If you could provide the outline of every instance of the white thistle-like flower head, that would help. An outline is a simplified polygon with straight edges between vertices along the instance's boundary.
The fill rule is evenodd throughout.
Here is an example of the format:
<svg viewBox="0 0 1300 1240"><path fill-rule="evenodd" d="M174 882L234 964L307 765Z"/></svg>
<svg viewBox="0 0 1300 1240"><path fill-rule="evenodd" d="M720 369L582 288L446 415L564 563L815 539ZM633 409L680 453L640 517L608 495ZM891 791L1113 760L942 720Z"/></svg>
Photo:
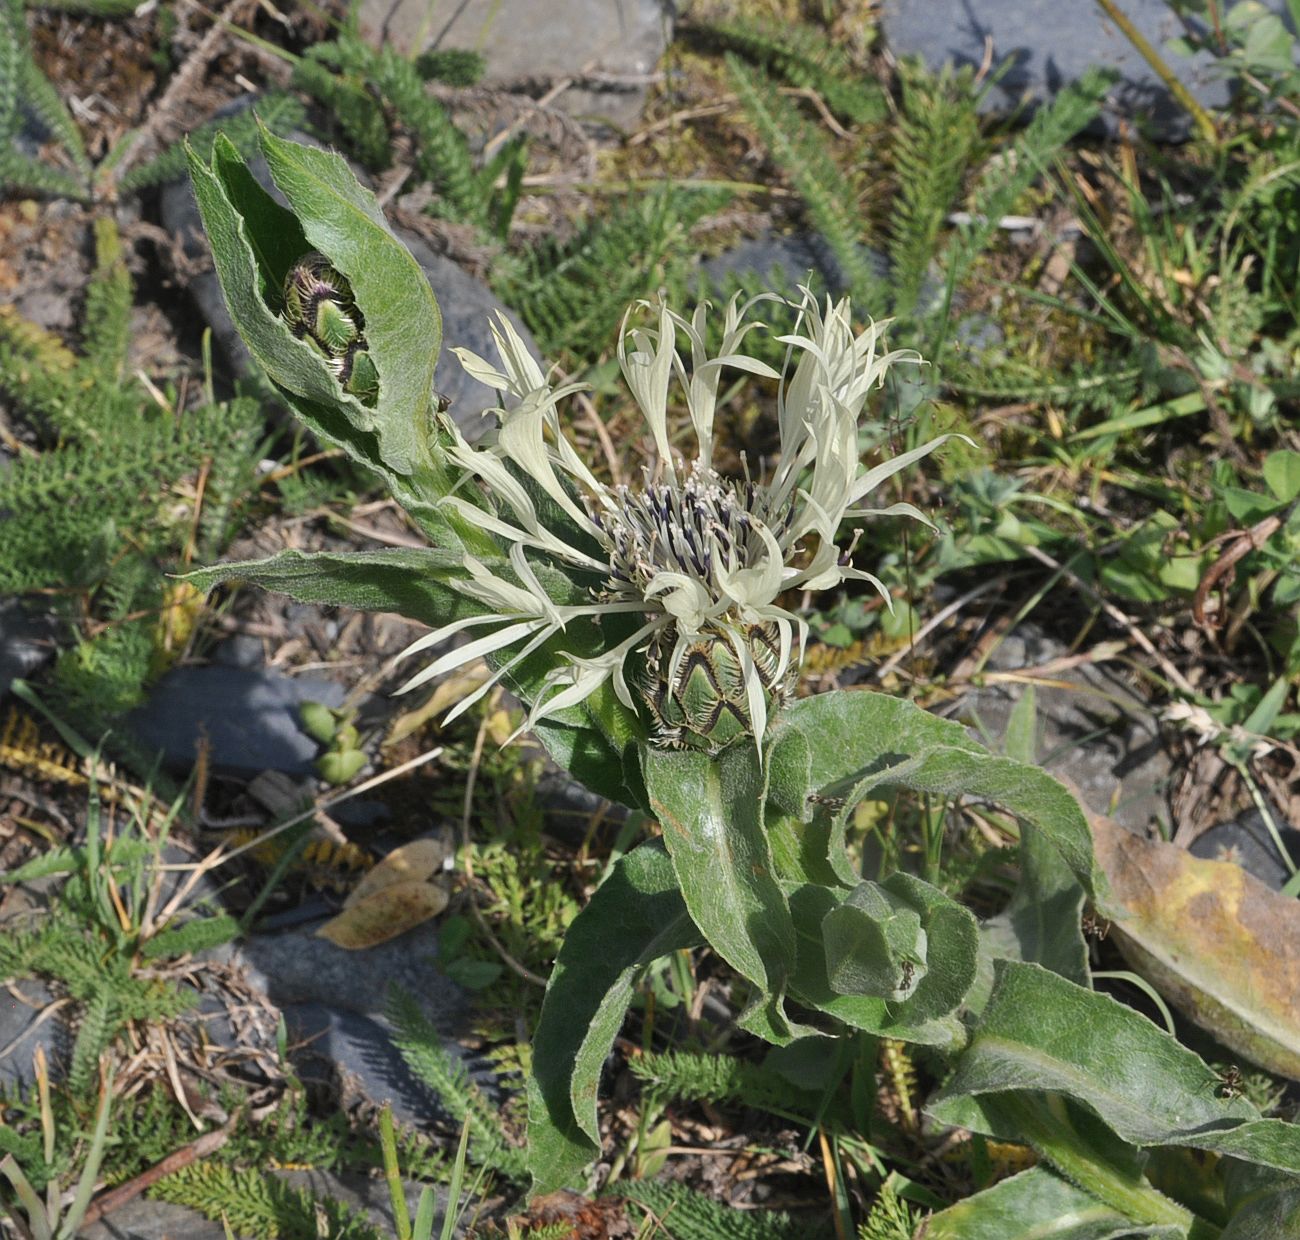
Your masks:
<svg viewBox="0 0 1300 1240"><path fill-rule="evenodd" d="M789 685L802 654L807 623L777 601L790 589L824 591L849 578L867 581L890 603L888 590L875 576L851 566L835 540L844 519L857 516L903 515L929 523L914 506L900 502L879 510L862 504L883 481L933 451L948 435L865 470L859 460L858 425L867 397L894 363L921 361L913 351L881 352L883 323L854 333L848 299L822 305L805 288L794 331L777 339L789 348L784 376L745 351L745 338L762 324L746 316L770 295L726 306L717 354L707 348L709 303L701 303L688 319L666 306L641 303L657 319L652 327L624 328L618 354L623 376L645 419L657 450L657 466L639 488L606 486L593 475L564 434L558 408L580 385L552 386L507 319L499 315L492 329L501 364L495 366L465 349L454 350L470 375L505 395L494 442L473 448L453 428L452 463L485 486L492 512L454 494L442 502L508 544L514 582L467 554L462 590L491 609L488 614L447 624L414 643L404 654L426 650L465 628L488 627L490 631L433 661L403 686L403 692L477 658L519 647L452 715L467 709L513 666L579 616L637 615L641 622L630 635L595 657L574 658L551 673L524 726L578 704L610 680L622 704L637 709L626 671L629 656L645 651L671 686L697 651L722 646L726 675L735 678L735 712L760 745L778 686ZM713 427L720 380L727 369L778 381L780 458L770 478L737 480L719 475L713 464ZM589 599L573 606L552 603L537 578L533 560L597 577ZM682 459L670 445L667 410L674 380L684 395L696 442L693 459ZM567 519L548 526L532 497L541 491Z"/></svg>

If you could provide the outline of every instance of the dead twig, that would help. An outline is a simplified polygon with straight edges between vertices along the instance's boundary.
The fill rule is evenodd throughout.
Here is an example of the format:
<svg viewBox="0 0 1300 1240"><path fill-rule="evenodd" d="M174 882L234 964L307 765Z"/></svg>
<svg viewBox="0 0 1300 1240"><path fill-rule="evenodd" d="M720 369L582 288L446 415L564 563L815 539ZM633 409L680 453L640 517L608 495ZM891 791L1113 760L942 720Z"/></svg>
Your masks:
<svg viewBox="0 0 1300 1240"><path fill-rule="evenodd" d="M1205 608L1208 597L1221 581L1228 583L1235 574L1235 565L1249 553L1260 549L1283 523L1287 514L1272 514L1264 518L1249 529L1235 532L1235 539L1204 575L1198 585L1193 599L1192 614L1195 623L1208 632L1212 632L1219 627L1217 622L1208 620Z"/></svg>
<svg viewBox="0 0 1300 1240"><path fill-rule="evenodd" d="M234 1117L223 1127L201 1136L194 1141L169 1155L158 1163L127 1182L101 1195L92 1202L83 1219L83 1226L88 1227L107 1215L119 1209L162 1179L214 1153L226 1143L232 1132Z"/></svg>
<svg viewBox="0 0 1300 1240"><path fill-rule="evenodd" d="M1107 599L1091 584L1087 582L1049 554L1036 547L1028 546L1024 549L1031 556L1052 569L1077 590L1091 598L1109 618L1125 630L1133 642L1141 648L1158 666L1170 683L1189 696L1194 696L1196 691L1188 680L1154 644L1134 621Z"/></svg>

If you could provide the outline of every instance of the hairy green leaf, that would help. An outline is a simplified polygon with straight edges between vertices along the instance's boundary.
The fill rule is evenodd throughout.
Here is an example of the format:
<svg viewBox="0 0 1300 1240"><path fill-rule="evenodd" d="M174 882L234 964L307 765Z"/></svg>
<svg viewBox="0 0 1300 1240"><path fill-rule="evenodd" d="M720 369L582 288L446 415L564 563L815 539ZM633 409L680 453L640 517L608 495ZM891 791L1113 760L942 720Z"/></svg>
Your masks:
<svg viewBox="0 0 1300 1240"><path fill-rule="evenodd" d="M739 742L715 758L697 750L646 750L643 767L652 810L661 824L668 852L689 913L715 951L760 990L747 1018L755 1032L777 1040L789 1040L790 1029L781 1011L781 999L796 961L795 928L786 897L777 879L763 817L764 783L761 763L753 744Z"/></svg>
<svg viewBox="0 0 1300 1240"><path fill-rule="evenodd" d="M1138 1228L1125 1216L1046 1168L1035 1167L974 1195L930 1218L925 1240L1112 1240L1140 1236L1159 1237L1163 1240L1182 1240L1185 1230L1168 1224Z"/></svg>
<svg viewBox="0 0 1300 1240"><path fill-rule="evenodd" d="M1090 986L1087 949L1079 921L1085 893L1061 855L1041 832L1023 831L1019 849L1020 874L1017 887L1006 909L981 927L991 954L1042 965L1081 985ZM1006 738L1007 757L1031 765L1036 759L1036 700L1033 685L1029 685L1013 709Z"/></svg>
<svg viewBox="0 0 1300 1240"><path fill-rule="evenodd" d="M1062 1094L1085 1105L1126 1141L1138 1146L1181 1144L1300 1174L1300 1126L1261 1117L1249 1101L1220 1098L1220 1077L1196 1055L1138 1013L1105 995L1084 989L1037 965L996 961L993 992L951 1080L928 1109L944 1122L970 1122L971 1111L960 1104L969 1097L1013 1091L1046 1091Z"/></svg>
<svg viewBox="0 0 1300 1240"><path fill-rule="evenodd" d="M697 945L701 939L683 903L671 863L658 842L646 844L619 860L569 929L550 978L533 1046L533 1073L529 1083L529 1163L536 1193L548 1192L571 1183L600 1150L596 1103L600 1072L631 1000L633 983L639 967L674 951Z"/></svg>
<svg viewBox="0 0 1300 1240"><path fill-rule="evenodd" d="M368 349L379 375L380 393L374 419L383 460L400 474L415 474L427 454L426 438L435 366L441 346L441 314L421 266L391 232L372 194L360 186L340 155L280 139L263 130L262 147L275 182L286 196L312 249L322 252L348 279L365 320Z"/></svg>

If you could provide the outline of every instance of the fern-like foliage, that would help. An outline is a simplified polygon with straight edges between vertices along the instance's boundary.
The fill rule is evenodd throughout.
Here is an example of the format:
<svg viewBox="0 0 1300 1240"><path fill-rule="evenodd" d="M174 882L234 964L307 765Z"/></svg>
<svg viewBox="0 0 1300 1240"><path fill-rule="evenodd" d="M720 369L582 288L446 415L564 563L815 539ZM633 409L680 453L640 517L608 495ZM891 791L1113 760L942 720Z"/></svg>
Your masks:
<svg viewBox="0 0 1300 1240"><path fill-rule="evenodd" d="M100 216L95 222L97 265L87 289L83 318L83 351L86 364L120 383L125 368L130 336L130 315L132 304L132 285L123 257L120 239L112 219Z"/></svg>
<svg viewBox="0 0 1300 1240"><path fill-rule="evenodd" d="M670 1100L734 1103L782 1114L811 1113L817 1101L772 1069L740 1059L693 1052L669 1051L661 1053L648 1053L628 1062L632 1073L644 1082L652 1105L661 1105Z"/></svg>
<svg viewBox="0 0 1300 1240"><path fill-rule="evenodd" d="M751 68L732 53L726 59L729 75L743 107L774 160L799 191L809 215L839 264L849 293L857 303L872 307L888 305L887 287L874 268L862 243L861 220L851 178L835 161L823 132L805 118L796 104L781 95L773 79L760 69Z"/></svg>
<svg viewBox="0 0 1300 1240"><path fill-rule="evenodd" d="M669 183L596 219L565 246L542 244L523 257L514 268L502 263L493 286L500 296L519 313L548 356L566 352L591 358L608 346L629 303L657 286L675 284L691 227L726 201L724 194Z"/></svg>
<svg viewBox="0 0 1300 1240"><path fill-rule="evenodd" d="M427 91L419 67L390 47L372 48L352 31L344 30L335 42L313 47L299 69L298 84L320 97L328 90L334 93L328 103L361 153L377 166L385 166L389 157L387 137L381 141L380 128L383 117L369 100L382 99L411 134L415 148L415 171L438 195L437 209L442 215L504 236L513 207L510 177L503 194L493 188L502 171L517 167L522 175L522 142L509 143L493 162L478 170L465 135L456 127L445 107ZM324 65L334 70L327 81L315 70Z"/></svg>
<svg viewBox="0 0 1300 1240"><path fill-rule="evenodd" d="M461 1064L445 1049L438 1034L409 995L396 991L390 1001L388 1015L394 1029L393 1039L412 1072L435 1092L443 1106L458 1125L468 1122L470 1129L470 1158L479 1165L487 1167L516 1182L525 1177L524 1151L503 1141L499 1111L472 1081Z"/></svg>
<svg viewBox="0 0 1300 1240"><path fill-rule="evenodd" d="M880 1190L867 1218L859 1225L858 1240L911 1240L917 1228L919 1216L910 1205L898 1196L891 1182L886 1182Z"/></svg>
<svg viewBox="0 0 1300 1240"><path fill-rule="evenodd" d="M126 376L132 289L115 226L105 216L96 223L97 266L86 295L82 356L71 353L56 337L0 306L0 385L18 411L46 436L48 449L21 457L0 475L0 510L5 536L0 546L0 592L73 589L82 592L81 625L74 629L74 645L59 656L54 687L87 730L102 731L139 700L157 661L158 618L163 598L160 564L192 539L203 554L215 554L234 527L241 500L252 491L263 422L257 402L242 399L198 409L178 417L161 407L145 386ZM195 475L207 464L198 531L192 513L177 503L177 482Z"/></svg>
<svg viewBox="0 0 1300 1240"><path fill-rule="evenodd" d="M382 103L365 83L333 70L330 66L337 63L335 44L324 43L314 46L295 64L292 84L325 106L332 123L338 127L347 148L366 168L381 172L391 165L392 139Z"/></svg>
<svg viewBox="0 0 1300 1240"><path fill-rule="evenodd" d="M830 1234L829 1229L793 1219L785 1212L776 1210L754 1211L739 1210L720 1203L681 1184L660 1181L631 1180L617 1183L611 1190L644 1206L660 1224L654 1234L677 1240L766 1240L813 1240Z"/></svg>
<svg viewBox="0 0 1300 1240"><path fill-rule="evenodd" d="M66 149L79 171L88 174L89 166L79 131L56 91L33 61L22 0L0 0L0 190L65 196L83 200L88 197L87 179L39 161L19 150L17 139L27 114L40 122Z"/></svg>
<svg viewBox="0 0 1300 1240"><path fill-rule="evenodd" d="M275 91L269 93L258 101L256 109L247 109L208 122L189 133L186 140L203 161L209 161L216 136L221 133L247 158L257 151L257 129L259 121L272 132L283 135L306 124L306 110L301 101L288 92ZM175 142L150 159L124 173L117 184L120 192L130 192L169 182L185 175L187 165L184 142Z"/></svg>
<svg viewBox="0 0 1300 1240"><path fill-rule="evenodd" d="M479 82L485 70L486 62L482 53L468 49L430 49L416 58L415 67L421 78L427 81L438 81L453 87L467 88Z"/></svg>
<svg viewBox="0 0 1300 1240"><path fill-rule="evenodd" d="M129 1021L169 1021L192 1006L195 996L162 979L136 976L128 953L116 950L79 910L84 908L75 892L36 928L6 933L0 941L0 979L36 975L58 986L79 1004L75 1038L67 1082L76 1097L86 1099L94 1095L98 1061Z"/></svg>
<svg viewBox="0 0 1300 1240"><path fill-rule="evenodd" d="M78 1096L87 1096L93 1085L101 1055L108 1049L118 1028L113 994L110 989L104 988L97 991L85 1006L75 1040L68 1077L69 1088Z"/></svg>
<svg viewBox="0 0 1300 1240"><path fill-rule="evenodd" d="M1005 155L987 168L972 194L972 222L963 229L947 255L948 278L953 287L960 287L976 259L989 246L1003 216L1011 212L1032 183L1047 171L1064 146L1099 115L1114 72L1093 67L1063 89L1051 102L1042 106Z"/></svg>
<svg viewBox="0 0 1300 1240"><path fill-rule="evenodd" d="M915 65L900 64L901 104L899 121L894 131L892 150L897 189L890 208L889 248L895 314L908 314L913 310L935 253L943 224L961 190L963 178L979 144L978 100L972 90L973 73L968 69L956 72L947 68L936 78Z"/></svg>
<svg viewBox="0 0 1300 1240"><path fill-rule="evenodd" d="M317 1240L322 1234L340 1240L385 1240L382 1233L339 1201L313 1197L308 1191L283 1183L274 1176L260 1170L235 1168L218 1161L201 1161L161 1179L148 1193L152 1198L186 1206L215 1221L225 1221L232 1233L253 1240Z"/></svg>
<svg viewBox="0 0 1300 1240"><path fill-rule="evenodd" d="M737 55L793 86L816 92L837 116L854 124L864 124L882 121L888 115L885 94L880 85L852 63L843 46L831 40L825 32L809 24L767 21L755 15L742 20L722 21L689 27L687 32L706 45Z"/></svg>
<svg viewBox="0 0 1300 1240"><path fill-rule="evenodd" d="M60 143L84 178L89 179L92 169L80 130L63 100L47 77L42 73L28 54L23 63L22 91L25 102L31 113L42 126Z"/></svg>

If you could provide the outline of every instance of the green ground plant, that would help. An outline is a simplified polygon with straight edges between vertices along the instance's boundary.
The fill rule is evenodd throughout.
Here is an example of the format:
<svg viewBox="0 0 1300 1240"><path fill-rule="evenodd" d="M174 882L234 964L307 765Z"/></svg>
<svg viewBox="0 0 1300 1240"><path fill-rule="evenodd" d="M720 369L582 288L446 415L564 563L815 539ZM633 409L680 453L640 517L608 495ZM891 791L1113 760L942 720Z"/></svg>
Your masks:
<svg viewBox="0 0 1300 1240"><path fill-rule="evenodd" d="M935 1120L1034 1146L1043 1163L932 1217L931 1235L987 1235L1005 1211L1046 1224L1066 1214L1096 1210L1112 1226L1197 1238L1231 1234L1245 1218L1292 1209L1300 1181L1298 1129L1220 1091L1218 1075L1165 1031L1093 988L1080 918L1085 900L1104 913L1109 901L1086 820L1068 792L1036 767L1018 738L1002 758L973 743L964 730L884 694L832 692L790 702L786 679L802 645L802 621L775 603L785 587L875 578L839 559L831 541L847 510L942 444L937 438L864 471L858 462L857 421L870 389L911 355L879 351L879 330L854 333L846 304L801 302L794 357L782 377L744 347L752 326L736 302L725 311L720 356L709 351L706 310L684 315L652 305L652 326L631 329L619 354L625 378L660 448L663 488L642 496L603 488L564 439L557 410L569 389L553 390L505 322L497 324L501 368L465 352L464 365L519 401L488 448L471 449L432 408L431 367L440 342L435 302L421 273L339 158L263 135L264 156L291 208L280 208L250 179L233 147L218 140L210 164L194 159L191 172L229 306L252 351L308 426L380 474L434 544L431 550L281 557L205 570L192 578L203 587L238 578L312 599L407 611L436 629L411 654L463 629L492 628L411 678L411 686L486 654L496 672L457 712L504 679L529 709L527 722L557 760L594 789L653 814L664 831L619 859L567 932L533 1043L528 1162L536 1192L576 1182L601 1147L595 1102L601 1067L625 1017L639 970L658 959L705 942L733 969L741 1029L779 1047L868 1036L916 1045L943 1067L946 1082L926 1107ZM1020 822L1021 872L1009 937L988 938L969 909L906 869L864 878L845 847L848 812L878 787L998 804ZM349 396L321 356L299 341L262 290L281 288L286 269L316 247L350 280L380 387L371 408ZM774 478L734 491L711 467L713 422L723 369L782 381L782 464ZM1221 1205L1147 1172L1151 1147L1207 1150L1224 1157ZM675 463L666 435L666 400L677 375L699 446L692 473ZM822 547L811 563L783 563L810 521ZM922 516L900 500L865 515Z"/></svg>
<svg viewBox="0 0 1300 1240"><path fill-rule="evenodd" d="M132 287L116 228L106 216L96 223L97 265L85 298L81 354L73 354L53 334L23 320L9 308L0 313L0 387L39 436L39 447L21 456L0 476L0 512L4 513L5 542L0 552L0 591L12 594L39 592L61 607L75 640L56 661L55 684L60 703L88 732L104 729L140 700L145 684L166 662L188 624L186 596L166 584L161 566L223 546L237 528L242 506L252 493L264 434L260 402L246 397L217 402L209 393L197 408L181 411L172 406L176 393L166 394L128 372ZM183 495L187 479L202 479L198 508Z"/></svg>

